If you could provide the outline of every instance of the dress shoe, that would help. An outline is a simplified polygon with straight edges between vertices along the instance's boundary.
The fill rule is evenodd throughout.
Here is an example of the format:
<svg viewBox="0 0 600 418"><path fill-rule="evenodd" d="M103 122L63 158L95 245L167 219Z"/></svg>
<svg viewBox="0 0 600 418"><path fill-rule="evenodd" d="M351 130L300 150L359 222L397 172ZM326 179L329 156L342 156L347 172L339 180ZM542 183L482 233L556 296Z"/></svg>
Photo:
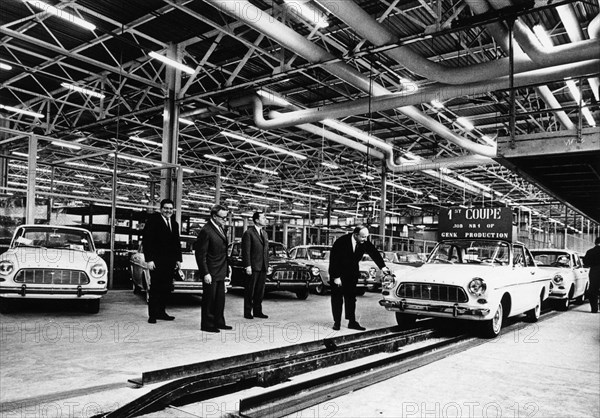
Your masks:
<svg viewBox="0 0 600 418"><path fill-rule="evenodd" d="M152 318L148 318L148 323L153 324L155 324L157 322L156 319L151 317Z"/></svg>
<svg viewBox="0 0 600 418"><path fill-rule="evenodd" d="M217 326L218 329L223 330L230 330L234 328L232 326L224 325L220 325L222 326Z"/></svg>
<svg viewBox="0 0 600 418"><path fill-rule="evenodd" d="M366 330L366 328L361 326L358 322L354 321L350 321L352 322L349 322L348 327L350 329L358 330L362 331Z"/></svg>
<svg viewBox="0 0 600 418"><path fill-rule="evenodd" d="M212 333L218 333L221 331L216 327L201 327L201 331Z"/></svg>
<svg viewBox="0 0 600 418"><path fill-rule="evenodd" d="M266 315L262 313L258 314L256 314L253 316L257 318L261 318L265 319L268 318L268 315Z"/></svg>
<svg viewBox="0 0 600 418"><path fill-rule="evenodd" d="M340 329L340 323L338 322L334 322L334 324L332 328L334 330L339 331Z"/></svg>
<svg viewBox="0 0 600 418"><path fill-rule="evenodd" d="M175 317L167 314L163 314L165 315L157 316L157 319L169 321L171 321L175 319Z"/></svg>
<svg viewBox="0 0 600 418"><path fill-rule="evenodd" d="M247 319L253 319L253 316L250 314L244 314L244 318Z"/></svg>

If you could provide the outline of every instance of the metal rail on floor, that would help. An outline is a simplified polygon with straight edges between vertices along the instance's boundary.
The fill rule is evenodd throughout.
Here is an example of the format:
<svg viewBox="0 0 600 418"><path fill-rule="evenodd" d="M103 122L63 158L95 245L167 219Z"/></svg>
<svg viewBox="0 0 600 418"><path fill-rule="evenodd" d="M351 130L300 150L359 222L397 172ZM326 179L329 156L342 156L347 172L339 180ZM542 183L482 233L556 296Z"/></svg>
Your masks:
<svg viewBox="0 0 600 418"><path fill-rule="evenodd" d="M438 336L438 331L420 328L409 331L398 331L391 327L274 349L179 367L144 373L142 381L146 382L164 379L168 376L187 376L167 383L131 402L101 417L116 418L130 417L159 410L185 399L194 402L213 398L255 386L265 387L284 382L293 376L321 368L346 362L383 352L395 352L402 346Z"/></svg>

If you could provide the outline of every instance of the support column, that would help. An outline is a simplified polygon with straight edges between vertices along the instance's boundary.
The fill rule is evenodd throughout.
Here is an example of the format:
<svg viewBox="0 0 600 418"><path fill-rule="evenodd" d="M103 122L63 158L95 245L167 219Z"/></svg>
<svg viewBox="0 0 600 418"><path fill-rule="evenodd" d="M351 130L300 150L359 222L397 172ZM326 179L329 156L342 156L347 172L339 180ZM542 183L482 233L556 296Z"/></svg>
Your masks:
<svg viewBox="0 0 600 418"><path fill-rule="evenodd" d="M386 164L382 164L382 169L381 176L382 180L381 189L380 215L379 224L379 235L380 235L383 248L381 249L385 250L385 235L386 227L385 223L386 213L387 205L386 207L387 191L387 178L386 180L387 169Z"/></svg>
<svg viewBox="0 0 600 418"><path fill-rule="evenodd" d="M35 224L35 196L36 176L38 144L37 136L33 134L29 134L29 146L28 169L27 182L26 205L25 224Z"/></svg>

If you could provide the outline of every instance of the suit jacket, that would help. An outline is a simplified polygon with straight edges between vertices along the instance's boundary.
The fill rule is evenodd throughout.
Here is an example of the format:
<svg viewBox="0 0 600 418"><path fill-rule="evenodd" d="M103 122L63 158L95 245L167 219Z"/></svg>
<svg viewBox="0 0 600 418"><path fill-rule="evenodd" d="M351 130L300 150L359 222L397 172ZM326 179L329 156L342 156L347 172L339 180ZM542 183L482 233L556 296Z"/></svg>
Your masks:
<svg viewBox="0 0 600 418"><path fill-rule="evenodd" d="M195 256L201 279L207 274L211 275L213 281L223 281L228 273L228 265L227 254L228 240L226 236L209 220L201 230L195 245Z"/></svg>
<svg viewBox="0 0 600 418"><path fill-rule="evenodd" d="M600 246L597 245L592 248L588 250L583 258L584 264L590 268L590 272L592 271L596 272L596 271L600 272Z"/></svg>
<svg viewBox="0 0 600 418"><path fill-rule="evenodd" d="M357 280L360 274L359 266L359 262L365 253L369 254L379 268L385 267L385 263L379 252L376 248L370 241L366 241L362 244L356 246L356 251L352 250L352 232L338 238L333 244L330 255L329 272L331 280L337 278L341 278L343 282Z"/></svg>
<svg viewBox="0 0 600 418"><path fill-rule="evenodd" d="M269 254L268 237L264 228L261 228L261 233L259 234L256 227L252 226L245 231L242 238L242 254L243 266L246 267L250 266L253 271L261 271L266 270L269 264Z"/></svg>
<svg viewBox="0 0 600 418"><path fill-rule="evenodd" d="M145 225L143 232L142 244L145 262L154 261L157 266L170 264L174 265L178 261L182 262L182 255L179 230L179 225L172 216L170 220L172 231L170 231L164 219L160 213L154 213L148 219Z"/></svg>

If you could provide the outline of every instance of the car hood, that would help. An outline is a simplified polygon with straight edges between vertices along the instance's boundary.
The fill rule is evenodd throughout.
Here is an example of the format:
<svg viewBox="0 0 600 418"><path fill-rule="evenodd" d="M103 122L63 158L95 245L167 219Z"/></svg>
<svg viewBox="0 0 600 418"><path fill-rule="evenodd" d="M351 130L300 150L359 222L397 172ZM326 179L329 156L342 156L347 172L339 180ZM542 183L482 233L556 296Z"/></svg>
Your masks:
<svg viewBox="0 0 600 418"><path fill-rule="evenodd" d="M102 264L106 266L105 262L99 255L94 252L88 252L66 249L21 247L9 250L2 255L2 259L8 259L17 263L19 268L55 268L84 269L95 264Z"/></svg>
<svg viewBox="0 0 600 418"><path fill-rule="evenodd" d="M271 258L269 262L269 265L274 269L278 269L292 267L292 268L305 267L306 269L306 264L300 263L294 260L285 259L279 258Z"/></svg>
<svg viewBox="0 0 600 418"><path fill-rule="evenodd" d="M419 267L396 266L390 263L388 266L397 279L402 282L418 282L435 283L460 286L466 286L474 277L479 277L485 280L489 280L502 275L508 274L507 267L482 265L442 264L425 264Z"/></svg>

